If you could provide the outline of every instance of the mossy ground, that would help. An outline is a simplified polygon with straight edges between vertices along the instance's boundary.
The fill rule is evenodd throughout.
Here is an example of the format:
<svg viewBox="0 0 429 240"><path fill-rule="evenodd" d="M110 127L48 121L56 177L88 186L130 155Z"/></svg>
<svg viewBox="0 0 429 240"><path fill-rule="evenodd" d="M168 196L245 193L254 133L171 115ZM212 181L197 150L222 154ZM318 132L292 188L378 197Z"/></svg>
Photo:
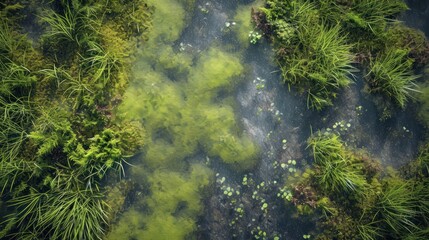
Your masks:
<svg viewBox="0 0 429 240"><path fill-rule="evenodd" d="M0 158L1 196L7 203L7 215L2 216L2 236L11 239L98 239L102 237L109 220L115 218L102 194L105 184L101 184L109 175L109 182L113 184L122 174L124 160L139 152L144 143L144 129L138 121L120 121L111 114L115 104L115 98L119 98L128 84L128 73L124 70L129 67L132 48L136 45L145 29L131 33L118 26L122 23L116 19L127 14L103 0L89 3L70 1L47 2L36 6L33 2L12 1L0 7L2 17L0 24L1 107L5 112L3 118L9 120L2 123L1 153ZM140 24L149 24L150 11L144 1L134 1L135 9L145 14L131 17ZM24 34L28 24L41 30L41 39L30 39Z"/></svg>

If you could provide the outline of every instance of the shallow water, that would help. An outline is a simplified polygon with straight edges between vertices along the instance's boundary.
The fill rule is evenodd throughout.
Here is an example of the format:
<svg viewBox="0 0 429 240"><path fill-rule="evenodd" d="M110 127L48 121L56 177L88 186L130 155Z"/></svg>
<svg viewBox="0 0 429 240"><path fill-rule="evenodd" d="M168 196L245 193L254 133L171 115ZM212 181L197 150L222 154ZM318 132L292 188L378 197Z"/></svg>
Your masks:
<svg viewBox="0 0 429 240"><path fill-rule="evenodd" d="M304 96L282 84L279 73L273 62L271 49L264 39L255 45L248 43L247 34L252 29L249 23L251 5L245 5L243 1L197 1L194 6L191 1L165 0L157 1L148 1L156 6L154 28L147 43L142 45L133 70L134 79L117 114L121 118L143 120L147 133L147 142L144 153L132 162L129 177L140 185L132 202L109 234L108 239L190 239L196 234L198 239L249 239L252 235L265 233L267 238L301 239L303 234L311 233L316 220L292 216L284 204L282 187L289 177L295 175L312 162L306 147L306 141L312 132L328 128L341 134L348 145L365 148L385 166L391 165L399 167L414 157L423 132L421 127L414 119L414 112L412 107L396 113L392 119L382 122L372 100L363 91L362 73L357 73L355 83L341 93L333 108L320 112L308 111Z"/></svg>

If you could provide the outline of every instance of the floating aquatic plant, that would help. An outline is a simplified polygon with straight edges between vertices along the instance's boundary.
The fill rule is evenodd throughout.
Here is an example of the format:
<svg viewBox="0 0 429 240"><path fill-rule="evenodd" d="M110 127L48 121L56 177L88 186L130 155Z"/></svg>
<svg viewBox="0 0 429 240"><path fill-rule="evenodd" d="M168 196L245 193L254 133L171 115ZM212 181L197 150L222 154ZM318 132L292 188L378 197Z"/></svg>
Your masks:
<svg viewBox="0 0 429 240"><path fill-rule="evenodd" d="M256 31L250 31L249 34L250 43L255 44L261 39L262 35Z"/></svg>

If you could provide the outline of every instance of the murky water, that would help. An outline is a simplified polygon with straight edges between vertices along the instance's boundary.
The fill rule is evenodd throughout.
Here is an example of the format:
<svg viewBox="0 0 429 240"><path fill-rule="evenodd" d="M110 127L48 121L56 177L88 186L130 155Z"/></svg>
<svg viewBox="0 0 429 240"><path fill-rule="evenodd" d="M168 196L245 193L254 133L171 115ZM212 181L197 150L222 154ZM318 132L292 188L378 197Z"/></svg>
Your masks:
<svg viewBox="0 0 429 240"><path fill-rule="evenodd" d="M425 33L426 37L429 37L429 4L427 1L417 0L406 0L407 5L409 6L410 10L405 12L401 18L408 26L419 29Z"/></svg>
<svg viewBox="0 0 429 240"><path fill-rule="evenodd" d="M193 239L193 235L200 239L248 239L255 235L262 234L271 239L275 237L291 239L301 239L303 234L311 233L315 220L303 218L294 218L284 204L282 187L289 177L297 174L311 162L306 146L306 140L312 131L328 128L341 134L349 145L365 148L385 165L400 166L415 155L422 132L421 127L413 120L414 114L412 107L398 112L389 121L381 122L374 104L363 91L362 73L356 74L356 83L341 93L333 108L320 112L307 110L305 98L282 84L278 70L273 63L272 52L267 42L262 41L254 45L249 43L247 36L252 28L249 21L252 4L246 5L246 1L201 1L153 0L148 3L155 5L154 26L147 43L143 44L133 70L134 79L117 114L123 118L143 120L147 133L147 142L144 153L132 163L129 176L135 182L139 183L132 203L111 229L107 239Z"/></svg>

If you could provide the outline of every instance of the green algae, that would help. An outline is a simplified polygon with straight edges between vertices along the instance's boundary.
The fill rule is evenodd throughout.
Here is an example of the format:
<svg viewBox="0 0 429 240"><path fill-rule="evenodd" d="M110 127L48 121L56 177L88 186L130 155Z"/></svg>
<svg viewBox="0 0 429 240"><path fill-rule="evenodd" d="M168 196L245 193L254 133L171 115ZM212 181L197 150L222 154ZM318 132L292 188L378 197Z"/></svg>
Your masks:
<svg viewBox="0 0 429 240"><path fill-rule="evenodd" d="M150 32L148 36L149 41L148 45L166 43L172 42L178 39L182 31L185 26L185 21L186 15L185 6L179 2L174 0L148 0L147 3L154 8L154 12L152 20L153 24L153 28ZM174 11L170 10L174 8Z"/></svg>
<svg viewBox="0 0 429 240"><path fill-rule="evenodd" d="M230 91L239 81L239 77L242 73L243 67L240 63L239 59L217 48L211 48L196 60L195 66L189 69L189 73L186 79L179 79L172 81L167 74L153 70L146 65L146 69L141 71L144 75L135 74L138 82L125 94L123 104L119 107L118 115L125 118L142 119L152 141L147 144L145 157L143 161L152 168L163 167L176 168L180 163L181 159L191 156L202 146L212 156L218 156L226 163L232 164L239 169L250 169L256 164L258 149L248 136L240 132L234 113L233 107L219 100L218 94ZM175 56L180 59L180 54ZM143 63L141 67L145 68Z"/></svg>
<svg viewBox="0 0 429 240"><path fill-rule="evenodd" d="M244 48L249 46L250 45L249 34L253 29L254 31L254 27L251 21L251 12L252 8L256 8L262 4L262 1L256 1L256 2L246 5L242 5L238 6L234 17L234 20L238 26L233 28L240 46Z"/></svg>
<svg viewBox="0 0 429 240"><path fill-rule="evenodd" d="M149 207L150 211L145 214L135 208L131 208L123 214L118 224L113 226L106 239L184 239L197 229L196 223L194 219L199 215L203 207L201 191L210 184L213 174L210 169L203 165L199 164L191 164L189 172L181 173L168 170L157 170L149 174L143 173L148 176L151 194L140 200L139 205Z"/></svg>
<svg viewBox="0 0 429 240"><path fill-rule="evenodd" d="M188 51L180 51L174 47L186 24L190 5L183 5L178 1L164 0L162 1L148 1L153 7L153 29L135 64L134 79L125 94L123 100L116 113L119 118L125 120L142 120L146 131L147 141L139 164L131 169L132 177L136 179L146 179L149 185L149 195L145 195L121 216L117 224L112 227L107 239L185 239L192 236L197 228L196 219L202 212L203 207L201 203L204 190L210 183L213 174L206 165L188 163L201 151L206 152L207 157L218 159L232 168L240 170L249 170L257 164L259 149L249 136L242 131L234 113L233 101L228 97L243 78L244 67L239 57L218 46L212 46L196 54ZM143 207L145 212L138 211ZM171 11L173 5L175 12Z"/></svg>
<svg viewBox="0 0 429 240"><path fill-rule="evenodd" d="M206 102L214 97L218 90L233 88L238 79L236 78L243 72L243 67L240 63L239 59L219 49L212 49L202 55L202 56L198 61L188 80L189 85L188 89L190 97L196 97L198 101L202 100Z"/></svg>

